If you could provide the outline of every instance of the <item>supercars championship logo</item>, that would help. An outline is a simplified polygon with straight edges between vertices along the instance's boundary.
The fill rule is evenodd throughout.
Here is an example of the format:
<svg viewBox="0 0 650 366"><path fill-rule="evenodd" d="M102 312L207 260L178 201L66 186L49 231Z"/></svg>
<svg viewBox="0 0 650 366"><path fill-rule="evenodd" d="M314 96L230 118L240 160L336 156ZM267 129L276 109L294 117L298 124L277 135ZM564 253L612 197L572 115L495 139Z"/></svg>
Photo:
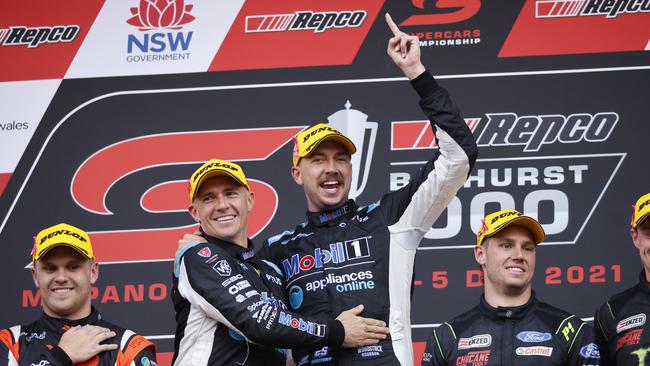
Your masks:
<svg viewBox="0 0 650 366"><path fill-rule="evenodd" d="M481 29L475 27L471 28L456 26L456 24L461 23L474 17L479 11L481 7L481 0L460 0L429 2L421 0L412 0L413 12L415 14L408 17L399 24L403 27L410 27L406 30L412 35L419 37L421 47L448 47L474 45L478 45L481 41ZM448 27L441 29L441 24ZM421 28L411 29L416 26ZM436 3L432 7L431 3Z"/></svg>

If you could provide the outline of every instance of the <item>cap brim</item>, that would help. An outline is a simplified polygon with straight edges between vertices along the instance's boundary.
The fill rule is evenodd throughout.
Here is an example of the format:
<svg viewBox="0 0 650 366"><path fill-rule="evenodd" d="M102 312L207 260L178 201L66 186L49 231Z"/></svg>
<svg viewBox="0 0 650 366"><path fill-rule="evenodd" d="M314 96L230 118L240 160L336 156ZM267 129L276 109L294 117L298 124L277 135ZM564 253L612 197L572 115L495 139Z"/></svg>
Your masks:
<svg viewBox="0 0 650 366"><path fill-rule="evenodd" d="M192 200L195 198L202 184L208 179L217 176L221 175L226 176L231 178L249 190L249 187L236 176L224 170L213 170L204 174L199 180L195 187L194 192L192 192Z"/></svg>
<svg viewBox="0 0 650 366"><path fill-rule="evenodd" d="M310 151L306 154L301 157L306 157L310 156L313 152L317 150L318 146L322 143L326 141L333 141L341 143L351 155L356 153L356 147L352 141L344 135L340 134L332 134L325 136L316 141Z"/></svg>
<svg viewBox="0 0 650 366"><path fill-rule="evenodd" d="M639 227L639 226L650 214L650 210L639 217L635 222L633 228L635 228Z"/></svg>
<svg viewBox="0 0 650 366"><path fill-rule="evenodd" d="M495 230L490 236L495 234L507 227L514 225L521 226L526 228L532 233L535 244L539 244L545 240L545 234L543 229L539 223L534 219L528 216L522 215L508 222Z"/></svg>
<svg viewBox="0 0 650 366"><path fill-rule="evenodd" d="M74 245L64 242L58 242L60 243L55 243L42 250L38 256L38 258L33 257L33 261L40 260L45 256L54 248L61 246L65 246L73 249L83 256L83 257L91 260L95 260L93 256L89 256L89 254L78 247L78 246Z"/></svg>

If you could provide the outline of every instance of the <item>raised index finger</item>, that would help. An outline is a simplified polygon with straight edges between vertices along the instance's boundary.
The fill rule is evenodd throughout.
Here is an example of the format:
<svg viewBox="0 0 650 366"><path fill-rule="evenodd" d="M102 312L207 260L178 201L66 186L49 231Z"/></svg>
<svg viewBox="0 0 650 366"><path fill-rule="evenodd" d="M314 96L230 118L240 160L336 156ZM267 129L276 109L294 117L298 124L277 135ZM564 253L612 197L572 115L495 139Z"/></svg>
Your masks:
<svg viewBox="0 0 650 366"><path fill-rule="evenodd" d="M400 29L398 27L394 22L391 17L389 13L386 13L385 16L386 21L389 27L395 36L399 36L401 33Z"/></svg>

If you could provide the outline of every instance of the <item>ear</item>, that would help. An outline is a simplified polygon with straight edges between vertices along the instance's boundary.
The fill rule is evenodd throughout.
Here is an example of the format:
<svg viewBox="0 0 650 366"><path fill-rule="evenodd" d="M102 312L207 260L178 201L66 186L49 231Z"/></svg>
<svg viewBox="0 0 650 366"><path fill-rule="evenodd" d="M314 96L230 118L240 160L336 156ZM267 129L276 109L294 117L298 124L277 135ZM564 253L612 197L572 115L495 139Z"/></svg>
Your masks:
<svg viewBox="0 0 650 366"><path fill-rule="evenodd" d="M639 249L638 233L638 229L631 229L630 232L633 242L636 248Z"/></svg>
<svg viewBox="0 0 650 366"><path fill-rule="evenodd" d="M91 278L91 283L93 286L96 282L98 278L99 274L99 267L98 262L94 261L93 261L91 265L91 274L90 272Z"/></svg>
<svg viewBox="0 0 650 366"><path fill-rule="evenodd" d="M302 180L300 167L299 166L297 167L292 167L291 170L291 175L294 180L298 185L302 186L303 184L303 180Z"/></svg>
<svg viewBox="0 0 650 366"><path fill-rule="evenodd" d="M485 254L486 248L484 247L485 243L484 244L480 246L476 246L474 249L475 260L479 265L484 266L486 262Z"/></svg>
<svg viewBox="0 0 650 366"><path fill-rule="evenodd" d="M31 271L33 280L36 287L37 288L39 288L39 284L37 280L37 275L36 262L32 262L32 266Z"/></svg>
<svg viewBox="0 0 650 366"><path fill-rule="evenodd" d="M200 219L198 213L198 211L193 202L188 208L188 211L191 216L194 220L195 222L200 223Z"/></svg>
<svg viewBox="0 0 650 366"><path fill-rule="evenodd" d="M249 212L251 212L254 206L255 201L255 197L254 192L250 191L247 196L247 208Z"/></svg>

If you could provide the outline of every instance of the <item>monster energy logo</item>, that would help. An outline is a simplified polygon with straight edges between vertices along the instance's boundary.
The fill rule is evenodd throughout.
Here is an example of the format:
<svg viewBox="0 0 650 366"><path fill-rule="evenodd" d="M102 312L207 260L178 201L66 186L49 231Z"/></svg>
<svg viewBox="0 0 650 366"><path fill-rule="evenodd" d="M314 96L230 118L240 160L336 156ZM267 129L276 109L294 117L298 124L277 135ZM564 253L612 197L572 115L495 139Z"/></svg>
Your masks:
<svg viewBox="0 0 650 366"><path fill-rule="evenodd" d="M638 349L630 353L637 356L639 361L639 366L644 366L645 364L645 360L647 355L650 351L650 347L648 348L644 348Z"/></svg>

